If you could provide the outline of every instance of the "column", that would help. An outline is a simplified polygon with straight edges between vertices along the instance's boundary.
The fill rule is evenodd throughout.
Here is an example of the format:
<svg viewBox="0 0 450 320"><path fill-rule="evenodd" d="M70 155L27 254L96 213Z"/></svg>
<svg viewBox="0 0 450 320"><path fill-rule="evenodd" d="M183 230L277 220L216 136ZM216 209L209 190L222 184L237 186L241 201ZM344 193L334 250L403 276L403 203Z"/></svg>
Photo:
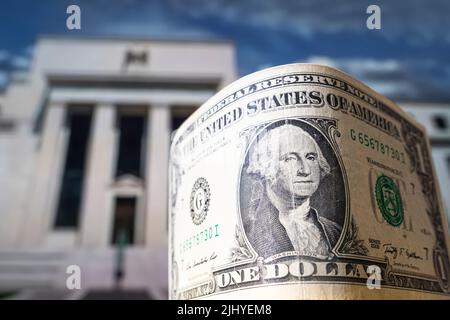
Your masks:
<svg viewBox="0 0 450 320"><path fill-rule="evenodd" d="M146 245L153 247L163 247L167 246L167 225L168 163L170 136L170 110L168 105L155 105L150 108L148 115L147 128L147 145L146 168Z"/></svg>
<svg viewBox="0 0 450 320"><path fill-rule="evenodd" d="M63 103L50 102L47 107L42 132L33 181L33 185L24 220L23 243L27 245L39 245L43 243L45 237L52 227L55 214L54 210L58 195L58 187L61 179L62 169L65 153L65 145L67 142L67 130L63 130L66 113L65 107Z"/></svg>
<svg viewBox="0 0 450 320"><path fill-rule="evenodd" d="M109 188L112 181L115 151L115 107L110 104L100 104L94 107L94 115L91 129L91 133L84 186L81 206L80 241L83 246L107 246L110 241L110 237L113 221L112 207L113 203L112 195Z"/></svg>

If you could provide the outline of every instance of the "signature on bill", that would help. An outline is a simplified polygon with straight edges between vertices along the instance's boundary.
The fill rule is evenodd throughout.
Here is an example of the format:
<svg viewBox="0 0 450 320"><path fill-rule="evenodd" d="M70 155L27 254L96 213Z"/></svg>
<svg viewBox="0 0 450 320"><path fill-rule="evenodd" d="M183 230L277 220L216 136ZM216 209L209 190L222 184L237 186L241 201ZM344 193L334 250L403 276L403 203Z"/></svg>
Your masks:
<svg viewBox="0 0 450 320"><path fill-rule="evenodd" d="M401 247L397 247L391 244L392 243L388 243L383 245L385 254L391 254L392 258L395 259L398 257L405 257L408 259L424 260L422 256L418 255L416 251L413 251L407 248Z"/></svg>

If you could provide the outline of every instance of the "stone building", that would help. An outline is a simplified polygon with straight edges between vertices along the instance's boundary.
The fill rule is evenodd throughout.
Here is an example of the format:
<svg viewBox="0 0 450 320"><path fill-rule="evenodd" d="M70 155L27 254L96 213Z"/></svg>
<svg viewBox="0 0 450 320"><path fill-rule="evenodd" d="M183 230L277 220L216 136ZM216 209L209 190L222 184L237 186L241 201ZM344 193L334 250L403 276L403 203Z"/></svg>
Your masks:
<svg viewBox="0 0 450 320"><path fill-rule="evenodd" d="M0 94L0 251L0 291L27 288L65 290L68 265L79 265L83 290L112 288L119 279L123 288L145 290L154 298L165 298L167 289L167 187L168 157L171 134L195 109L221 88L237 78L233 44L225 41L177 41L40 37L35 45L31 69L27 73L16 74L6 91ZM127 251L118 250L126 245Z"/></svg>

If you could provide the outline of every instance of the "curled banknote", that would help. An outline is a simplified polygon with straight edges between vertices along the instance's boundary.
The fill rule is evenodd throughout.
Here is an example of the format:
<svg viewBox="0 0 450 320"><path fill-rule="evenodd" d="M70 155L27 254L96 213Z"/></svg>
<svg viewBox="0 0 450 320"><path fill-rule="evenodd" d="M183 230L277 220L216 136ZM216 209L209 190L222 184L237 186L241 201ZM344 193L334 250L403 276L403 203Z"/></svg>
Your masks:
<svg viewBox="0 0 450 320"><path fill-rule="evenodd" d="M170 156L169 243L170 299L307 299L450 298L450 272L448 231L426 133L424 128L392 102L346 74L329 67L306 64L291 64L267 69L239 79L219 92L198 109L180 128L173 137Z"/></svg>

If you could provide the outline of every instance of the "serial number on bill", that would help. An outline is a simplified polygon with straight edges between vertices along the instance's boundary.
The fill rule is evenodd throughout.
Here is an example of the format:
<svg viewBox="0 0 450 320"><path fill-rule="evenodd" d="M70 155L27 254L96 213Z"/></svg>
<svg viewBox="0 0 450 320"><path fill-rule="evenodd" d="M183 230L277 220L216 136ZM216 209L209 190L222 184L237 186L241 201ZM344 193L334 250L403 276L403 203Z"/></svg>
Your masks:
<svg viewBox="0 0 450 320"><path fill-rule="evenodd" d="M385 143L374 138L363 132L358 132L354 129L350 129L349 133L352 141L357 142L363 146L371 149L377 151L377 152L395 160L402 162L400 163L405 163L405 156L403 152Z"/></svg>

